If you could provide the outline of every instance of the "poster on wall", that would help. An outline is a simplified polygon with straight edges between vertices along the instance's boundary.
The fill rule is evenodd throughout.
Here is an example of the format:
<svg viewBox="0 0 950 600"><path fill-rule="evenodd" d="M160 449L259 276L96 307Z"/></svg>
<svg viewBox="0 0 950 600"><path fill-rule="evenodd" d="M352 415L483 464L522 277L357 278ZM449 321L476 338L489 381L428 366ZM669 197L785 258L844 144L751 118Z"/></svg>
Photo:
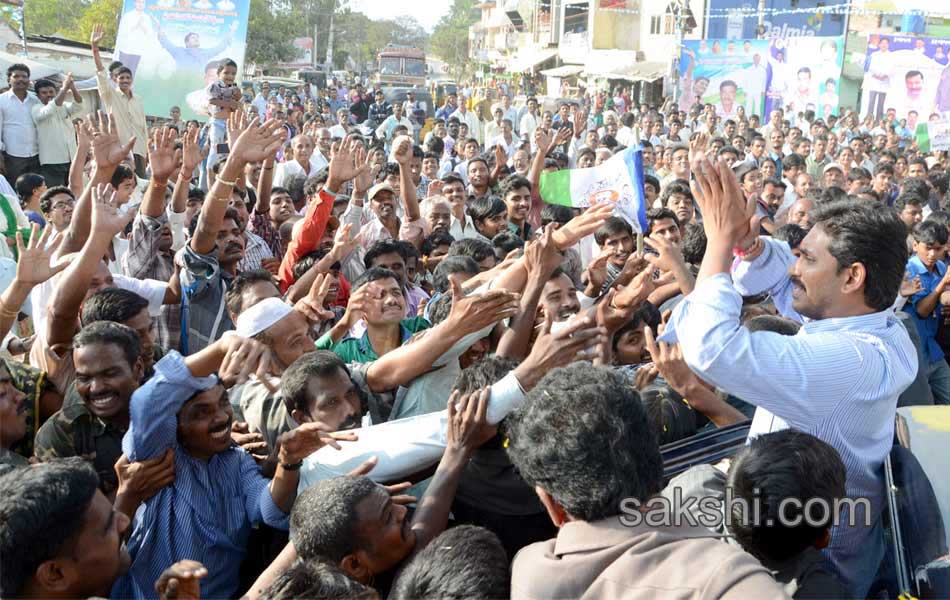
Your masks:
<svg viewBox="0 0 950 600"><path fill-rule="evenodd" d="M183 119L207 117L207 87L217 79L217 65L227 57L237 63L239 75L243 71L249 0L125 0L119 26L114 57L132 70L134 75L134 92L143 98L147 115L166 116L172 104L180 104Z"/></svg>
<svg viewBox="0 0 950 600"><path fill-rule="evenodd" d="M818 117L826 118L831 115L837 115L839 104L839 86L844 55L844 39L840 37L799 37L774 38L770 41L769 56L769 79L764 118L774 110L780 108L793 115L812 109Z"/></svg>
<svg viewBox="0 0 950 600"><path fill-rule="evenodd" d="M761 114L767 91L769 40L709 39L709 40L685 40L680 63L680 110L687 110L697 102L697 97L705 104L714 104L718 115L724 119L735 118L740 107L745 111L746 115Z"/></svg>
<svg viewBox="0 0 950 600"><path fill-rule="evenodd" d="M950 39L942 39L911 36L870 34L868 41L862 86L862 115L870 114L880 120L888 111L895 111L897 119L908 119L908 127L914 128L918 122L926 122L933 112L950 118Z"/></svg>

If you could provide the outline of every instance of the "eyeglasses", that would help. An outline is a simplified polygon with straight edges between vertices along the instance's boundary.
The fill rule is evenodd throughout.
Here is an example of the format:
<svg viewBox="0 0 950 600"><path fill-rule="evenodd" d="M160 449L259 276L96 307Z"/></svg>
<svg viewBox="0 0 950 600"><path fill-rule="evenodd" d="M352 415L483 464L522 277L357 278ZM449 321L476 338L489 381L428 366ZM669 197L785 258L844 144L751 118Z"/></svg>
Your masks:
<svg viewBox="0 0 950 600"><path fill-rule="evenodd" d="M60 201L55 203L51 205L51 209L54 210L60 209L64 209L68 207L72 207L75 205L75 201L72 200L68 201Z"/></svg>

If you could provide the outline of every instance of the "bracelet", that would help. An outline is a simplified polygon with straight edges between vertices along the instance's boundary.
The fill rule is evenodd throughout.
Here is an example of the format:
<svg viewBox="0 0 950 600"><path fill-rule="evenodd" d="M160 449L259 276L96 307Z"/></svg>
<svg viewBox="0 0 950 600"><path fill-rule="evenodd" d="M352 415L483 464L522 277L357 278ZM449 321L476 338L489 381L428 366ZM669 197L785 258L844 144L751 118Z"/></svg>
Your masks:
<svg viewBox="0 0 950 600"><path fill-rule="evenodd" d="M232 181L229 182L224 180L220 178L216 178L216 183L219 183L225 186L231 187L233 188L236 184L238 180L236 179Z"/></svg>
<svg viewBox="0 0 950 600"><path fill-rule="evenodd" d="M292 471L296 471L300 470L303 464L303 459L298 462L293 464L280 463L280 466L285 470Z"/></svg>
<svg viewBox="0 0 950 600"><path fill-rule="evenodd" d="M274 169L273 165L268 167L263 167L262 170L266 171L270 171Z"/></svg>

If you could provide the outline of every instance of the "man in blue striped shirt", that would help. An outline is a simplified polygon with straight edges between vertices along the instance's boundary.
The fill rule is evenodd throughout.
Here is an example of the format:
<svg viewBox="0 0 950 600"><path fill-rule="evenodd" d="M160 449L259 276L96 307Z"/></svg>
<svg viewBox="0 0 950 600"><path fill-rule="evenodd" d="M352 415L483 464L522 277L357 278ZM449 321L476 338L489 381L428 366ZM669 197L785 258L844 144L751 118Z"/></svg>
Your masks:
<svg viewBox="0 0 950 600"><path fill-rule="evenodd" d="M145 502L136 512L128 545L132 560L131 570L113 586L112 598L138 598L155 597L154 584L164 570L182 559L198 560L207 568L208 576L201 581L202 598L230 598L237 592L238 574L251 528L263 522L273 527L288 529L288 515L296 496L302 459L325 444L336 445L335 439L355 440L353 433L328 434L323 423L306 423L282 436L274 480L265 479L251 455L231 443L233 413L227 394L214 372L226 380L240 380L256 372L259 378L265 375L270 363L270 351L261 343L230 333L201 351L186 358L173 351L155 365L155 375L133 394L130 407L131 423L122 447L130 462L161 456L170 448L175 450L175 482Z"/></svg>
<svg viewBox="0 0 950 600"><path fill-rule="evenodd" d="M897 296L907 259L906 228L893 210L847 200L828 203L811 212L813 226L799 247L802 256L796 260L785 243L757 236L759 220L751 203L744 202L738 183L723 162L715 165L702 158L694 165L694 193L702 210L708 244L695 289L675 310L662 341L679 341L688 366L706 381L758 407L749 436L789 427L809 433L829 443L839 452L847 469L846 492L850 499L866 498L870 510L857 510L833 530L831 543L825 553L856 597L865 597L885 551L880 521L884 498L883 462L892 445L897 397L914 380L918 367L915 347L891 308ZM750 332L739 325L742 295L752 295L768 290L783 315L805 322L796 336L783 336L768 332ZM743 257L729 279L735 253Z"/></svg>

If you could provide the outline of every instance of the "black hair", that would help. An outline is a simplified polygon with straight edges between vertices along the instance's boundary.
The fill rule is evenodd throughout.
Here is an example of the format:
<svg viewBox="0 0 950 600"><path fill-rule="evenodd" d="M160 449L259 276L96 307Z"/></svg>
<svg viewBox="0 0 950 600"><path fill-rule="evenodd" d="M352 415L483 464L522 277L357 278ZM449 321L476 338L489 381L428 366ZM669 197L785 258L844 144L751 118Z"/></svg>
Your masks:
<svg viewBox="0 0 950 600"><path fill-rule="evenodd" d="M945 225L928 219L915 225L912 231L912 235L915 242L930 245L946 245L950 236L950 232Z"/></svg>
<svg viewBox="0 0 950 600"><path fill-rule="evenodd" d="M98 490L99 478L91 463L79 457L74 457L44 462L28 467L14 469L0 476L0 522L4 523L0 531L0 553L3 557L3 568L0 572L0 596L7 598L19 597L39 566L45 562L58 556L76 540L85 525L85 515Z"/></svg>
<svg viewBox="0 0 950 600"><path fill-rule="evenodd" d="M695 434L697 430L697 417L695 412L679 393L665 385L651 385L639 391L640 398L649 419L657 433L658 440L661 445L672 443Z"/></svg>
<svg viewBox="0 0 950 600"><path fill-rule="evenodd" d="M446 257L457 256L467 256L473 258L478 264L489 257L494 257L494 251L490 243L484 240L476 238L464 238L466 239L456 240L450 247Z"/></svg>
<svg viewBox="0 0 950 600"><path fill-rule="evenodd" d="M788 243L789 247L794 250L799 246L806 235L807 231L798 225L793 223L788 223L776 229L773 234L773 238Z"/></svg>
<svg viewBox="0 0 950 600"><path fill-rule="evenodd" d="M393 271L388 269L379 267L370 267L356 279L352 286L352 290L355 291L364 285L372 282L388 278L392 278L399 283L400 279Z"/></svg>
<svg viewBox="0 0 950 600"><path fill-rule="evenodd" d="M436 267L433 273L433 288L438 292L446 293L450 287L449 276L456 273L466 273L472 275L476 275L480 272L478 263L473 257L465 255L458 255L450 256L446 255Z"/></svg>
<svg viewBox="0 0 950 600"><path fill-rule="evenodd" d="M34 82L34 92L39 93L41 89L47 88L51 88L56 89L56 85L51 80L45 79L40 79Z"/></svg>
<svg viewBox="0 0 950 600"><path fill-rule="evenodd" d="M682 236L682 244L681 248L684 260L687 264L700 265L705 254L707 242L704 228L702 224L694 220L692 220L683 227Z"/></svg>
<svg viewBox="0 0 950 600"><path fill-rule="evenodd" d="M726 145L719 150L717 157L722 157L723 154L731 153L738 158L740 154L738 149L731 145Z"/></svg>
<svg viewBox="0 0 950 600"><path fill-rule="evenodd" d="M111 321L97 321L85 325L73 338L73 349L76 350L92 344L110 344L115 345L121 349L129 365L134 366L141 354L141 344L138 334L130 328L122 324Z"/></svg>
<svg viewBox="0 0 950 600"><path fill-rule="evenodd" d="M133 318L149 307L148 301L137 293L121 288L108 288L97 291L83 302L80 320L84 326L99 321L109 321L121 323Z"/></svg>
<svg viewBox="0 0 950 600"><path fill-rule="evenodd" d="M855 181L864 180L870 180L872 177L870 172L866 169L862 167L853 167L849 172L846 180L850 183Z"/></svg>
<svg viewBox="0 0 950 600"><path fill-rule="evenodd" d="M476 226L488 218L494 217L500 214L507 214L507 208L505 204L499 197L492 195L470 200L466 209L468 214L472 219Z"/></svg>
<svg viewBox="0 0 950 600"><path fill-rule="evenodd" d="M197 200L203 203L205 199L205 192L197 187L192 187L188 189L187 201Z"/></svg>
<svg viewBox="0 0 950 600"><path fill-rule="evenodd" d="M508 194L517 189L526 188L530 191L532 190L532 186L528 178L515 174L507 177L502 181L499 190L499 195L503 200Z"/></svg>
<svg viewBox="0 0 950 600"><path fill-rule="evenodd" d="M64 186L55 186L47 189L40 197L40 205L41 211L45 214L49 214L52 210L52 198L60 194L66 194L75 201L75 196L69 187Z"/></svg>
<svg viewBox="0 0 950 600"><path fill-rule="evenodd" d="M875 166L873 174L876 176L882 173L887 174L893 176L895 172L893 165L886 163L880 163Z"/></svg>
<svg viewBox="0 0 950 600"><path fill-rule="evenodd" d="M341 370L349 377L349 371L342 359L332 351L324 350L317 350L305 354L292 363L284 372L280 381L280 395L289 413L296 409L306 412L312 399L309 392L309 382L312 377L331 377Z"/></svg>
<svg viewBox="0 0 950 600"><path fill-rule="evenodd" d="M902 180L899 187L900 196L911 195L917 196L920 200L922 204L929 200L930 188L926 179L917 177L909 177Z"/></svg>
<svg viewBox="0 0 950 600"><path fill-rule="evenodd" d="M307 178L303 188L303 192L306 197L315 197L327 182L329 175L329 171L328 167L325 167Z"/></svg>
<svg viewBox="0 0 950 600"><path fill-rule="evenodd" d="M844 200L848 198L847 192L841 188L836 186L831 186L821 190L818 200L819 203L828 203L840 200Z"/></svg>
<svg viewBox="0 0 950 600"><path fill-rule="evenodd" d="M22 173L16 180L14 186L17 194L20 198L21 202L26 202L32 196L36 189L46 184L44 177L36 173Z"/></svg>
<svg viewBox="0 0 950 600"><path fill-rule="evenodd" d="M502 231L494 236L491 241L492 246L495 250L496 260L503 260L509 253L515 250L524 248L525 242L518 236L509 231Z"/></svg>
<svg viewBox="0 0 950 600"><path fill-rule="evenodd" d="M597 230L594 235L597 246L602 246L609 237L623 233L633 236L633 231L630 225L624 219L617 217L609 217L604 222Z"/></svg>
<svg viewBox="0 0 950 600"><path fill-rule="evenodd" d="M28 66L24 64L20 63L14 63L9 66L7 70L7 78L9 79L13 73L18 71L26 73L27 77L31 77L31 72Z"/></svg>
<svg viewBox="0 0 950 600"><path fill-rule="evenodd" d="M328 253L327 249L318 248L303 256L294 266L293 272L295 280L299 280ZM341 263L338 261L329 266L331 271L339 271L341 268ZM287 225L289 224L285 223L281 226Z"/></svg>
<svg viewBox="0 0 950 600"><path fill-rule="evenodd" d="M508 598L510 594L510 581L507 556L504 548L496 535L487 529L472 525L459 525L443 532L414 557L402 571L394 585L390 596L396 600L414 600L422 598L456 598L460 599L489 598Z"/></svg>
<svg viewBox="0 0 950 600"><path fill-rule="evenodd" d="M797 334L800 329L801 325L795 321L774 315L759 315L743 322L742 324L749 332L767 331L787 336L793 336Z"/></svg>
<svg viewBox="0 0 950 600"><path fill-rule="evenodd" d="M450 173L440 178L440 180L444 185L449 184L460 183L464 185L464 181L457 175L453 173Z"/></svg>
<svg viewBox="0 0 950 600"><path fill-rule="evenodd" d="M815 227L820 227L831 238L828 249L838 263L839 271L855 263L863 264L867 273L864 285L864 302L876 311L882 311L890 307L897 295L908 258L906 239L906 226L900 219L896 211L860 201L841 200L816 206L809 215Z"/></svg>
<svg viewBox="0 0 950 600"><path fill-rule="evenodd" d="M656 331L661 323L662 319L658 309L652 303L647 301L642 303L633 314L630 319L615 332L612 341L612 350L616 352L621 338L624 334L636 331L643 325L645 325Z"/></svg>
<svg viewBox="0 0 950 600"><path fill-rule="evenodd" d="M372 494L382 489L366 476L341 476L321 481L307 488L297 496L290 517L289 527L290 537L300 558L307 560L322 558L339 565L343 558L360 548L362 543L357 533L358 520L357 507L360 502Z"/></svg>
<svg viewBox="0 0 950 600"><path fill-rule="evenodd" d="M373 588L366 586L351 578L337 566L326 560L316 559L307 560L296 559L287 570L278 575L270 585L262 591L261 600L296 600L300 598L318 598L322 600L379 600L379 595Z"/></svg>
<svg viewBox="0 0 950 600"><path fill-rule="evenodd" d="M734 458L727 477L727 488L733 491L736 499L743 499L747 508L754 502L761 508L761 519L752 519L743 514L742 502L733 503L730 530L744 549L767 565L790 559L821 540L836 516L831 508L845 495L846 468L836 449L827 443L807 433L787 429L755 437ZM798 499L801 514L787 514L788 502L792 498ZM788 518L803 517L795 526L786 526ZM819 511L809 510L814 499L821 500Z"/></svg>
<svg viewBox="0 0 950 600"><path fill-rule="evenodd" d="M509 437L508 453L512 463L528 484L539 487L549 494L575 519L591 522L617 515L624 498L635 498L643 502L660 490L662 485L662 460L654 430L635 390L613 369L593 366L585 362L576 362L568 366L550 370L528 394L524 404L507 418Z"/></svg>
<svg viewBox="0 0 950 600"><path fill-rule="evenodd" d="M948 228L948 231L950 231L950 212L943 210L938 210L930 213L925 222L933 222L938 223Z"/></svg>
<svg viewBox="0 0 950 600"><path fill-rule="evenodd" d="M659 193L661 189L661 185L660 184L659 179L652 175L644 175L644 184L652 185L655 190Z"/></svg>
<svg viewBox="0 0 950 600"><path fill-rule="evenodd" d="M566 206L554 204L545 203L541 211L541 226L544 227L551 223L557 223L563 226L574 218L572 209Z"/></svg>
<svg viewBox="0 0 950 600"><path fill-rule="evenodd" d="M915 194L907 192L904 192L898 196L894 203L893 208L900 213L907 205L911 205L919 207L923 206L926 201Z"/></svg>
<svg viewBox="0 0 950 600"><path fill-rule="evenodd" d="M654 223L661 220L670 219L679 227L680 223L674 212L667 208L652 208L647 211L646 215L648 220L648 228L647 235L652 233Z"/></svg>
<svg viewBox="0 0 950 600"><path fill-rule="evenodd" d="M796 153L792 153L783 157L782 160L783 171L789 170L795 168L801 168L805 166L805 159Z"/></svg>
<svg viewBox="0 0 950 600"><path fill-rule="evenodd" d="M369 269L380 256L392 253L398 253L405 263L408 262L409 257L404 246L397 241L390 238L376 241L367 249L363 260L365 268Z"/></svg>
<svg viewBox="0 0 950 600"><path fill-rule="evenodd" d="M228 67L232 67L237 68L237 63L229 58L224 58L219 61L217 68L217 73L221 73L224 69Z"/></svg>
<svg viewBox="0 0 950 600"><path fill-rule="evenodd" d="M243 294L246 289L255 284L262 282L270 283L280 290L279 286L273 275L269 271L262 269L255 269L241 272L234 278L225 295L226 306L229 312L236 316L241 314L247 307L243 306Z"/></svg>
<svg viewBox="0 0 950 600"><path fill-rule="evenodd" d="M870 196L875 202L881 202L880 194L870 186L864 186L858 190L857 196L863 196L861 195Z"/></svg>
<svg viewBox="0 0 950 600"><path fill-rule="evenodd" d="M120 164L116 168L111 178L110 183L114 189L118 189L119 185L126 180L131 180L135 181L135 174L132 168L124 164Z"/></svg>
<svg viewBox="0 0 950 600"><path fill-rule="evenodd" d="M455 241L451 234L443 230L439 230L432 233L425 238L421 245L421 254L424 256L429 256L437 248L441 246L450 246Z"/></svg>
<svg viewBox="0 0 950 600"><path fill-rule="evenodd" d="M676 179L668 184L660 197L660 202L663 207L667 207L669 198L674 194L683 194L691 201L694 199L689 185L689 182L683 179Z"/></svg>

